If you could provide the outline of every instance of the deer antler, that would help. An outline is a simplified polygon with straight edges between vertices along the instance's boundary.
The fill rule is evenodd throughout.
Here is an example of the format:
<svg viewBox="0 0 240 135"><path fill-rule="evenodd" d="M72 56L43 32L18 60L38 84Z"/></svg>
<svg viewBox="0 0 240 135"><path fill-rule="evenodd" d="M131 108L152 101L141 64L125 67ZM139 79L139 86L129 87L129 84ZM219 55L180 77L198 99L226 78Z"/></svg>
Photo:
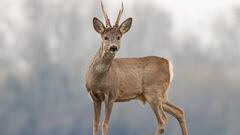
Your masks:
<svg viewBox="0 0 240 135"><path fill-rule="evenodd" d="M106 27L111 27L111 24L106 12L105 13L104 7L102 2L101 1L101 6L102 10L106 23Z"/></svg>
<svg viewBox="0 0 240 135"><path fill-rule="evenodd" d="M121 10L119 10L119 15L118 13L117 19L115 23L116 26L120 25L119 24L120 19L123 12L124 6L123 8L123 3L122 1Z"/></svg>

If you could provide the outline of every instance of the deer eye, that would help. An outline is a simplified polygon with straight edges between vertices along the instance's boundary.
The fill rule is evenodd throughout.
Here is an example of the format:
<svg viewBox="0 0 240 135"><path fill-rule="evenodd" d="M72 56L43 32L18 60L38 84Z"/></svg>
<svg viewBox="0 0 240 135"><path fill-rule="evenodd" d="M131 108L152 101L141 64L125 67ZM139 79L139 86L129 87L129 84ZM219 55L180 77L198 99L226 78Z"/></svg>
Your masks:
<svg viewBox="0 0 240 135"><path fill-rule="evenodd" d="M121 37L119 36L118 35L117 40L120 40Z"/></svg>
<svg viewBox="0 0 240 135"><path fill-rule="evenodd" d="M109 40L109 37L105 36L104 39L105 40Z"/></svg>

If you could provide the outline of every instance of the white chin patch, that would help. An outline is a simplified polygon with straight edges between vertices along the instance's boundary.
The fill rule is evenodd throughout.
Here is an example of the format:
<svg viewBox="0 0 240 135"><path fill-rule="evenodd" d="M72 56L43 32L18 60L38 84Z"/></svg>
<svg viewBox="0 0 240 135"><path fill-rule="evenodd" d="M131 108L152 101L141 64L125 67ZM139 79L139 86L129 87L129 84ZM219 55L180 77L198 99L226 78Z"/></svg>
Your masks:
<svg viewBox="0 0 240 135"><path fill-rule="evenodd" d="M117 52L115 51L110 51L111 54L115 54Z"/></svg>

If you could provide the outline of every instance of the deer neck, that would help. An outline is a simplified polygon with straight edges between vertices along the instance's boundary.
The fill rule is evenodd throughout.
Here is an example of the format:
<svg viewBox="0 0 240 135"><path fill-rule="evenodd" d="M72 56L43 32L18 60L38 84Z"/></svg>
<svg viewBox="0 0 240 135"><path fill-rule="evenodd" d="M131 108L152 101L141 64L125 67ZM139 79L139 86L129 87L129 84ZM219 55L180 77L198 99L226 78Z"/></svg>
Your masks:
<svg viewBox="0 0 240 135"><path fill-rule="evenodd" d="M90 67L90 71L91 71L96 75L100 75L105 73L109 71L110 68L115 55L115 54L107 52L104 49L104 47L103 42L102 44L98 51L95 55L91 63L89 69Z"/></svg>

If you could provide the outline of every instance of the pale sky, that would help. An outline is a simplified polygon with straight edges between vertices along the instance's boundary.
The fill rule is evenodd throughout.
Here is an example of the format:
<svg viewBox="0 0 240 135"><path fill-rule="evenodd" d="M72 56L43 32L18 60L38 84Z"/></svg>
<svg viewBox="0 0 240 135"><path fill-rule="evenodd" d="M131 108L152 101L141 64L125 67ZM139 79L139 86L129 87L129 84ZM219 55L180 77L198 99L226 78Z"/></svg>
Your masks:
<svg viewBox="0 0 240 135"><path fill-rule="evenodd" d="M212 37L209 34L209 28L212 24L215 18L220 16L226 18L227 23L231 23L233 21L232 14L233 9L236 5L240 5L240 0L154 0L159 6L162 5L162 7L169 11L173 13L174 25L175 31L174 31L178 36L178 37L183 33L187 32L191 32L195 33L200 36L203 40L207 40Z"/></svg>
<svg viewBox="0 0 240 135"><path fill-rule="evenodd" d="M194 33L204 40L207 40L212 37L209 34L209 28L212 24L216 17L222 16L225 17L227 22L231 23L232 19L232 10L236 5L240 6L240 0L102 0L107 10L111 17L117 13L116 9L120 8L121 2L124 2L125 11L125 15L131 15L131 7L135 4L139 2L144 3L154 3L154 5L171 13L173 21L173 31L174 37L183 38L185 38L181 36L191 33L189 34ZM7 20L11 21L12 25L16 29L20 31L26 27L24 26L28 26L27 21L25 17L23 4L25 0L1 0L0 7L0 19L7 18ZM9 43L13 42L13 38L11 38L11 28L0 22L0 30L4 30L4 31L8 32L7 37ZM55 3L62 2L65 0L45 0L46 2ZM93 1L99 2L99 5L101 0L93 0L89 1L89 5ZM68 2L76 1L72 0ZM110 11L115 11L113 12L109 12Z"/></svg>
<svg viewBox="0 0 240 135"><path fill-rule="evenodd" d="M123 1L126 8L130 7L137 2L152 3L153 3L160 8L165 10L171 13L173 21L173 33L175 37L181 38L185 38L184 35L189 34L194 34L198 36L202 39L203 43L204 41L209 42L207 41L211 39L211 34L209 33L209 29L213 23L214 20L218 17L222 17L226 18L226 23L230 23L235 20L232 17L233 13L233 8L237 6L240 6L240 0L134 0L136 1L130 0L113 0L115 1L109 0L104 0L102 1L109 5L106 6L114 5L113 6L112 8L120 7L120 3ZM112 12L111 7L107 7L111 10Z"/></svg>

